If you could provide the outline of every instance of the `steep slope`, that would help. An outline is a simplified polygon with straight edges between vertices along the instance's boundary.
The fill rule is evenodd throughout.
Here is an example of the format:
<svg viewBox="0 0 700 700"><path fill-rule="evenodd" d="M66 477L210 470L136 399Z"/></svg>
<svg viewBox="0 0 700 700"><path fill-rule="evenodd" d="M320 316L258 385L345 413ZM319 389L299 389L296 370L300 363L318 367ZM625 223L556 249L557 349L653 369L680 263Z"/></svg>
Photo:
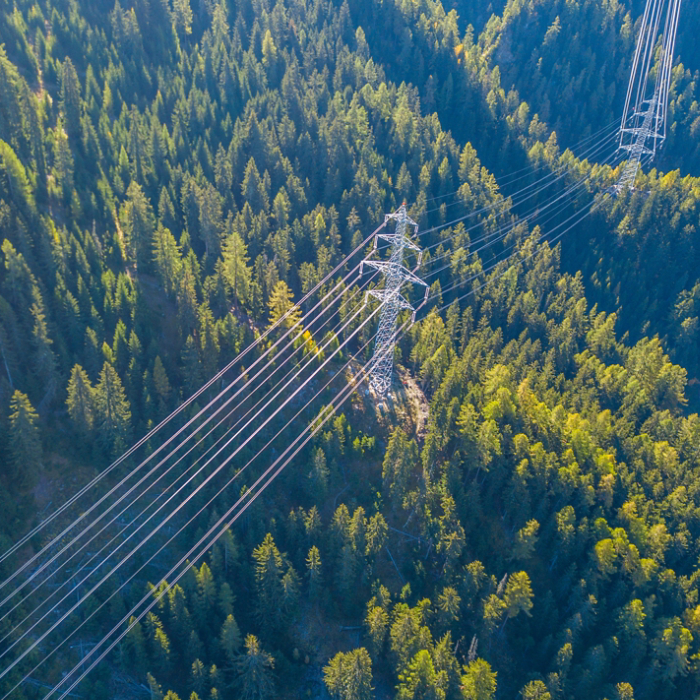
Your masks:
<svg viewBox="0 0 700 700"><path fill-rule="evenodd" d="M632 44L627 5L547 1L448 7L436 2L237 2L140 0L130 3L43 0L0 9L0 264L0 468L3 532L14 541L34 517L32 488L48 503L46 489L67 473L95 474L251 341L284 301L308 291L405 198L423 230L492 205L478 216L421 237L433 296L425 314L402 339L396 356L432 402L425 439L377 425L369 402L359 397L318 436L243 519L154 609L79 692L87 698L127 697L139 683L155 698L288 697L325 692L344 698L389 697L450 699L506 697L639 700L691 696L698 682L698 416L692 413L698 367L698 253L694 241L699 179L652 173L642 178L642 192L606 201L554 248L539 238L585 208L614 173L561 154L558 145L595 132L614 115ZM481 251L477 237L515 223L495 180L528 165L521 186L559 168L571 171L529 203L542 206L590 171L596 176L540 230L523 223ZM674 133L663 160L692 171L697 155L680 143L695 119L693 79L679 69L674 90ZM148 586L143 580L126 590L85 636L98 641L103 624L119 619ZM77 659L75 651L51 657L42 678L54 684ZM465 23L488 23L478 39ZM516 248L520 257L496 264Z"/></svg>

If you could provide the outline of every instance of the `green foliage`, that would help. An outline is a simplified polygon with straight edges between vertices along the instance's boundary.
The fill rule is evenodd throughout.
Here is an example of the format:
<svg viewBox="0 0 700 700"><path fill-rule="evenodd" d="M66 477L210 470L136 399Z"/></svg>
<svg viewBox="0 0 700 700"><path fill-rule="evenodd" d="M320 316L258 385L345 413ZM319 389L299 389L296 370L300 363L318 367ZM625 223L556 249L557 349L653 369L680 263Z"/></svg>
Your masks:
<svg viewBox="0 0 700 700"><path fill-rule="evenodd" d="M372 676L372 664L369 655L363 647L347 653L340 652L333 657L323 669L324 681L330 695L336 700L369 700L373 697Z"/></svg>
<svg viewBox="0 0 700 700"><path fill-rule="evenodd" d="M581 162L562 149L606 126L620 113L641 3L521 0L464 2L234 3L152 0L113 4L19 0L0 9L0 432L2 534L26 532L38 508L32 489L44 463L61 485L118 456L286 313L278 338L311 309L301 299L404 199L419 223L433 300L400 342L397 359L414 378L406 406L378 416L361 392L306 445L275 485L208 552L127 636L113 661L160 700L297 697L322 670L328 691L337 698L373 697L373 684L399 698L490 699L503 697L641 700L692 697L697 688L700 639L697 562L700 455L697 384L700 330L698 138L696 7L683 6L666 144L654 170L639 176L640 191L605 201L555 247L537 241L559 218L534 231L522 220L503 243L489 237L514 220L496 180L531 165L520 185L552 172L614 176L610 168ZM357 289L344 267L321 294L341 283L343 303L327 329L294 330L295 367L329 358L357 325L351 301ZM246 473L182 539L195 538L254 483ZM274 423L244 447L217 477L230 479L273 434ZM339 370L370 337L370 324L328 367ZM572 185L567 174L530 203L535 208ZM119 620L141 590L135 585L108 610ZM252 373L257 349L223 377ZM299 433L318 412L305 406L292 427ZM562 209L561 220L578 212L591 193L582 191L581 200ZM181 411L182 425L205 406L204 397ZM187 507L201 508L218 482L211 482ZM176 465L173 477L194 466L197 450ZM525 251L518 264L500 262L516 246ZM199 428L202 452L219 437ZM241 392L230 405L249 410L251 397ZM145 445L148 456L161 445L159 435ZM413 401L431 408L426 422ZM468 213L470 220L439 228Z"/></svg>
<svg viewBox="0 0 700 700"><path fill-rule="evenodd" d="M238 677L237 684L239 691L239 696L244 700L267 700L274 697L275 687L272 672L274 665L274 660L271 655L262 650L256 636L248 635L245 641L245 653L238 659L237 664Z"/></svg>
<svg viewBox="0 0 700 700"><path fill-rule="evenodd" d="M95 412L95 424L99 440L109 454L115 456L124 451L130 437L130 407L121 381L115 369L109 362L105 362L99 376L99 380L94 390Z"/></svg>
<svg viewBox="0 0 700 700"><path fill-rule="evenodd" d="M287 328L291 328L298 324L301 318L301 312L299 308L293 304L293 296L292 292L283 280L279 280L275 285L271 292L268 304L269 310L269 328L274 325L284 317L283 326Z"/></svg>
<svg viewBox="0 0 700 700"><path fill-rule="evenodd" d="M462 696L467 700L493 700L496 690L496 673L491 671L491 667L487 661L483 659L476 659L464 667L464 675L462 676L461 685Z"/></svg>
<svg viewBox="0 0 700 700"><path fill-rule="evenodd" d="M41 461L42 453L38 424L38 416L26 395L17 390L13 394L10 404L9 449L10 462L6 471L6 475L15 482L21 485L25 485L33 483L38 473Z"/></svg>
<svg viewBox="0 0 700 700"><path fill-rule="evenodd" d="M94 423L95 411L94 390L87 374L81 366L76 364L72 370L67 389L67 397L66 404L77 433L82 437L89 436Z"/></svg>

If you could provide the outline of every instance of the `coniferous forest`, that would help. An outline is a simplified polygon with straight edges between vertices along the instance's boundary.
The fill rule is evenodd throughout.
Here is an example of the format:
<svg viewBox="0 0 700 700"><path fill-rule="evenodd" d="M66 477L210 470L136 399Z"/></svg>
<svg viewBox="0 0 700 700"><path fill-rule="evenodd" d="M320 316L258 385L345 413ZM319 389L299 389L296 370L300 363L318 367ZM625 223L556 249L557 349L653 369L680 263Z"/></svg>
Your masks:
<svg viewBox="0 0 700 700"><path fill-rule="evenodd" d="M73 692L89 699L260 700L299 698L430 700L658 700L698 697L700 687L700 6L683 5L671 85L667 140L653 163L640 172L636 190L601 198L623 167L593 147L621 115L643 2L632 0L0 0L0 549L4 552L109 465L256 340L256 350L231 370L243 376L282 333L312 307L299 301L320 285L328 292L348 269L323 282L403 201L419 228L429 300L396 345L394 382L403 399L379 405L362 389L324 424L321 403L295 420L296 435L318 414L318 430L274 483L185 573ZM47 659L35 681L18 686L24 666L0 678L2 698L40 699L142 595L157 595L164 570L152 568L119 591L64 650L38 644L26 668ZM352 355L357 366L370 360L377 319L369 305L355 316L339 311L350 345L310 327L295 341L310 364L337 352L329 367L339 376ZM255 479L246 475L171 553L179 558ZM0 566L3 581L55 533L32 537ZM22 606L0 619L0 654L8 647ZM528 213L559 197L555 213L530 221ZM235 472L260 446L251 442L229 466ZM566 223L595 199L596 207L574 227ZM358 293L354 276L341 284L346 300ZM205 404L184 405L182 424ZM549 173L555 180L545 193L536 183ZM509 233L488 247L482 241L504 229ZM525 204L514 194L529 186L533 196ZM546 237L559 224L567 235ZM97 590L95 608L108 596Z"/></svg>

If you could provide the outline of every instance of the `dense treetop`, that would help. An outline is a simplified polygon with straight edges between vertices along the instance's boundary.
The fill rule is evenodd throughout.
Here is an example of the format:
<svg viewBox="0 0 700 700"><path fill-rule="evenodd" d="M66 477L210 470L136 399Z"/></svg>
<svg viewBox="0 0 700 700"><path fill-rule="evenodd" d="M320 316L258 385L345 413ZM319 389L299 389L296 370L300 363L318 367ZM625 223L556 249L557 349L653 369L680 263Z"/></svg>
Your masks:
<svg viewBox="0 0 700 700"><path fill-rule="evenodd" d="M155 607L80 690L85 697L117 697L115 678L131 677L160 699L315 697L468 700L499 698L610 700L691 697L700 683L698 351L700 347L700 247L696 245L700 201L698 8L684 5L671 96L669 138L656 168L641 175L636 192L608 199L555 246L539 237L590 201L615 174L610 167L576 160L576 143L609 125L620 114L642 3L542 0L487 2L267 0L20 0L0 4L0 528L5 545L34 525L38 505L67 495L44 493L63 480L88 480L172 410L278 319L314 287L404 199L423 231L493 204L474 220L484 228L470 233L462 221L421 237L432 300L398 346L397 361L416 381L431 412L423 431L403 413L382 419L369 400L358 400L329 422L265 495ZM558 167L572 172L533 202L562 193L578 176L594 175L571 203L541 230L518 220L508 195ZM149 586L145 580L132 585L109 613L119 617ZM503 244L478 252L475 238L514 224ZM525 167L534 168L518 184L499 188L499 180ZM321 339L306 331L301 342L321 356ZM58 678L69 654L55 657L48 672ZM519 262L499 263L509 246L522 251Z"/></svg>

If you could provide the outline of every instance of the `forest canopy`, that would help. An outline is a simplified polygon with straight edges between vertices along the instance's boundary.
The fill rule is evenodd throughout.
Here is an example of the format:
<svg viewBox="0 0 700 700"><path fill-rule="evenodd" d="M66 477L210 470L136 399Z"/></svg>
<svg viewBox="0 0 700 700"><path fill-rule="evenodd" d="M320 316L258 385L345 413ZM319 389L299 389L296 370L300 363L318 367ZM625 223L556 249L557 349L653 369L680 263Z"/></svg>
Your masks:
<svg viewBox="0 0 700 700"><path fill-rule="evenodd" d="M700 247L696 243L700 201L698 8L684 5L670 95L668 139L656 162L641 172L635 191L599 197L620 172L619 159L579 156L621 113L643 3L636 0L513 0L465 2L370 0L17 0L0 4L0 528L3 552L179 407L188 421L206 402L182 403L254 342L256 355L230 368L243 377L266 352L278 369L297 351L310 372L324 361L342 379L343 363L361 365L371 358L376 306L337 312L342 331L319 334L306 322L311 292L339 287L347 305L361 290L343 262L403 201L418 226L431 299L397 344L395 389L412 397L388 410L360 391L332 418L318 405L293 423L297 433L310 424L319 430L269 490L165 592L155 567L113 599L98 591L101 616L74 615L86 625L80 646L50 656L38 686L23 685L12 698L42 697L101 635L103 623L119 619L145 594L155 605L75 692L95 700L143 695L158 700L256 699L309 697L459 700L643 700L694 696L700 683L700 417ZM247 474L201 522L203 532L253 483ZM582 182L573 196L542 223L527 214ZM2 579L49 540L48 534L1 563ZM546 234L596 201L588 216L555 242ZM1 644L8 644L22 609L8 616ZM256 450L241 446L233 472ZM515 194L530 186L536 193L526 206ZM289 351L275 349L285 332L291 335ZM554 184L547 192L536 184L551 174ZM5 694L20 678L0 678ZM497 245L481 245L507 228Z"/></svg>

